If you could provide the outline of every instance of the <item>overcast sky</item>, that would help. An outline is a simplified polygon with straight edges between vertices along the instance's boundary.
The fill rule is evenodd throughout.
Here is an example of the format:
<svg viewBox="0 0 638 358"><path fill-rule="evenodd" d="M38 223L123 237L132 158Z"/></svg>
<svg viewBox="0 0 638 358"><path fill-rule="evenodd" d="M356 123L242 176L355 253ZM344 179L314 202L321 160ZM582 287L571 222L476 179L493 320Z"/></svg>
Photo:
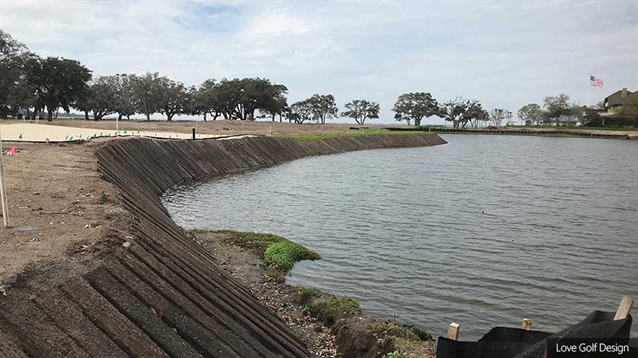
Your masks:
<svg viewBox="0 0 638 358"><path fill-rule="evenodd" d="M399 94L414 91L430 92L440 102L459 96L481 100L486 109L505 108L515 112L527 102L541 103L545 96L565 92L582 105L593 105L623 86L638 91L638 1L373 1L192 1L1 0L0 27L38 54L60 56L79 60L97 75L156 72L189 85L197 85L207 78L265 77L289 87L289 104L317 93L335 95L340 108L348 101L361 98L380 102L382 110L381 122L392 122L391 107ZM589 86L589 74L603 79L606 85L602 89Z"/></svg>

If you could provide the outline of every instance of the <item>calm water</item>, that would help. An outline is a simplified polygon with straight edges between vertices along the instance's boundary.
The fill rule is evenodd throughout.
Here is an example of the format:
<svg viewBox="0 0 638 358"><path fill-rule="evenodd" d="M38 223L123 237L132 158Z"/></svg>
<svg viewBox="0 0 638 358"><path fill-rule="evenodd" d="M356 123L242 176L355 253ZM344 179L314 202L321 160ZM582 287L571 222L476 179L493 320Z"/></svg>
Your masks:
<svg viewBox="0 0 638 358"><path fill-rule="evenodd" d="M556 331L579 320L594 309L615 310L623 294L638 297L638 141L530 137L447 135L448 145L427 148L385 149L303 159L266 169L183 188L168 193L163 202L178 223L187 228L201 227L277 233L321 253L322 261L298 263L288 280L292 284L310 286L356 298L367 312L378 318L391 318L420 325L436 335L445 334L449 322L461 323L461 339L476 339L496 325L519 327L523 317L533 318L534 329Z"/></svg>

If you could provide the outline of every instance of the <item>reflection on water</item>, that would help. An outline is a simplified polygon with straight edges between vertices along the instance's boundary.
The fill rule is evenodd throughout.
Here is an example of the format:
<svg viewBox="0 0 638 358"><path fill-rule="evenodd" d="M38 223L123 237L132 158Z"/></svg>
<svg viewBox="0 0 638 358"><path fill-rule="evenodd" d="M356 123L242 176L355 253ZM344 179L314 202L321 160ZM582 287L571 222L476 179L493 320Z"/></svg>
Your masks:
<svg viewBox="0 0 638 358"><path fill-rule="evenodd" d="M201 227L277 233L321 253L323 261L298 263L288 281L292 284L316 287L337 294L352 296L373 316L419 324L437 335L444 334L450 321L462 324L462 339L475 339L494 326L519 327L524 316L534 319L534 329L556 331L579 320L594 309L615 310L623 294L638 297L638 141L532 137L447 135L448 145L426 148L376 150L302 159L274 167L168 192L163 202L178 223L187 228Z"/></svg>

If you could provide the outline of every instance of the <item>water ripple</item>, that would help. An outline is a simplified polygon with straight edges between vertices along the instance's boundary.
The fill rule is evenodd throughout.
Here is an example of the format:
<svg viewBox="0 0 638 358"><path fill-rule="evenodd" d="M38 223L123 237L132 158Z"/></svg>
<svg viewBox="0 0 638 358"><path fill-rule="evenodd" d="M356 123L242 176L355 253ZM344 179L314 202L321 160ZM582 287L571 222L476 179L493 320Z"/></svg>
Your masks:
<svg viewBox="0 0 638 358"><path fill-rule="evenodd" d="M270 232L288 237L322 254L323 261L298 263L288 279L289 283L310 286L356 298L365 310L378 317L419 324L435 334L443 334L451 321L463 323L463 339L476 339L494 326L519 326L523 316L533 318L535 328L554 332L581 319L593 309L615 310L621 295L638 296L638 143L634 141L524 137L448 136L448 145L426 148L376 150L304 159L274 167L173 190L164 197L164 204L180 226Z"/></svg>

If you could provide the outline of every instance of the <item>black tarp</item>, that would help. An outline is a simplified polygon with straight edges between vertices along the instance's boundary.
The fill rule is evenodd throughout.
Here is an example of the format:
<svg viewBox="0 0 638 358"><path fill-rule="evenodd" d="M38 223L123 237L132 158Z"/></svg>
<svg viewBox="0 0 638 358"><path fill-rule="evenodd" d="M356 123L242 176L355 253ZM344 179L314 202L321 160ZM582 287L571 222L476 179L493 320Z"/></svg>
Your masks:
<svg viewBox="0 0 638 358"><path fill-rule="evenodd" d="M604 357L609 356L595 350L591 352L582 352L578 351L572 355L564 353L556 353L556 345L574 345L602 343L608 345L619 344L628 345L632 320L631 315L622 320L613 320L615 312L608 312L595 311L582 321L560 332L553 334L545 332L501 327L495 327L476 342L467 342L451 340L440 336L437 345L437 358L542 358L555 356L560 357ZM625 358L630 357L638 357L638 346L627 353L620 355L615 352L612 356Z"/></svg>

